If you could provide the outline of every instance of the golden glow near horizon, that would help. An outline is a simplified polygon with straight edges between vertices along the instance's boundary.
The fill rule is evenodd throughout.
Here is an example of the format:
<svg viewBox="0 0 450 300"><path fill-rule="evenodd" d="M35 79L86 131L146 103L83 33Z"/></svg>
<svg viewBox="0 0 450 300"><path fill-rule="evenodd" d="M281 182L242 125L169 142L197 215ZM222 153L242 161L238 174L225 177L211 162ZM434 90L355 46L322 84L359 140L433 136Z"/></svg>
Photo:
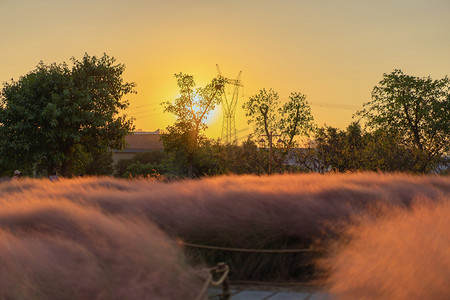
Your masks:
<svg viewBox="0 0 450 300"><path fill-rule="evenodd" d="M448 36L450 29L450 2L446 0L394 0L368 1L348 0L338 1L286 0L282 1L264 0L195 1L93 0L70 1L64 0L1 0L0 5L1 17L0 81L16 80L34 68L41 59L46 63L67 61L72 57L81 58L83 54L100 55L104 52L126 65L125 80L136 82L138 94L129 96L130 106L127 114L136 117L135 128L150 131L163 129L175 120L171 114L162 114L161 102L174 99L179 92L173 74L181 72L192 75L199 86L207 84L217 73L215 65L219 64L223 75L234 79L241 69L244 87L241 91L236 114L236 128L241 141L252 131L241 108L243 102L263 88L272 88L279 93L281 99L286 99L291 92L299 91L307 95L316 124L344 128L352 121L352 116L370 97L372 89L381 79L383 73L388 73L398 68L411 75L441 78L450 73L450 40ZM220 137L222 122L221 110L218 106L208 121L208 137Z"/></svg>

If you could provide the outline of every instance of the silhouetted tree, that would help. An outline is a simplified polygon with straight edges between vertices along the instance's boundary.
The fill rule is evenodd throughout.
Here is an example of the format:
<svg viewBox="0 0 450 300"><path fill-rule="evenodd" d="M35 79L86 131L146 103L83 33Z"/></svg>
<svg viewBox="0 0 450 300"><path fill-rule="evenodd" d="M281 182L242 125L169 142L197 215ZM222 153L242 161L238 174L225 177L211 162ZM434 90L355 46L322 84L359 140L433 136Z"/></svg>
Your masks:
<svg viewBox="0 0 450 300"><path fill-rule="evenodd" d="M173 113L177 118L175 124L167 127L166 132L161 138L164 144L164 148L166 152L172 152L180 164L187 166L186 175L191 178L202 174L194 174L194 165L196 158L196 153L203 142L207 138L202 134L207 127L205 121L208 115L221 100L220 96L223 91L225 83L223 79L214 78L206 87L196 87L193 76L180 73L175 75L180 92L180 96L173 101L169 101L162 103L165 112Z"/></svg>
<svg viewBox="0 0 450 300"><path fill-rule="evenodd" d="M306 95L299 92L291 93L288 101L281 105L278 94L271 89L261 89L258 94L251 96L247 102L243 104L243 108L246 112L246 116L249 117L248 123L256 125L255 133L266 136L268 140L269 152L269 172L271 172L271 164L275 163L275 169L279 169L283 166L284 157L295 144L295 137L302 135L307 136L314 130L313 118L310 107L306 99ZM273 136L279 135L284 146L284 151L273 151ZM282 157L275 157L275 152Z"/></svg>

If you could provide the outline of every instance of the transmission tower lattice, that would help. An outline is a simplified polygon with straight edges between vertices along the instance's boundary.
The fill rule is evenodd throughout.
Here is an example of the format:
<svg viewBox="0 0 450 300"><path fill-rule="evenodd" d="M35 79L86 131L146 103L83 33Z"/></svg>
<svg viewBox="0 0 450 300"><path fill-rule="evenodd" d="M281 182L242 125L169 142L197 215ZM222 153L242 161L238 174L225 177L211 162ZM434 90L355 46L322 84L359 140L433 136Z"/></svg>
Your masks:
<svg viewBox="0 0 450 300"><path fill-rule="evenodd" d="M222 95L222 105L223 117L222 134L221 136L223 141L228 144L233 144L237 143L236 129L235 122L235 116L238 98L239 92L239 87L243 87L240 79L242 71L240 71L236 79L231 79L227 78L222 75L218 64L216 64L217 69L218 73L218 78L225 80L225 91ZM226 92L227 84L229 88L229 85L233 86L233 91L230 100Z"/></svg>

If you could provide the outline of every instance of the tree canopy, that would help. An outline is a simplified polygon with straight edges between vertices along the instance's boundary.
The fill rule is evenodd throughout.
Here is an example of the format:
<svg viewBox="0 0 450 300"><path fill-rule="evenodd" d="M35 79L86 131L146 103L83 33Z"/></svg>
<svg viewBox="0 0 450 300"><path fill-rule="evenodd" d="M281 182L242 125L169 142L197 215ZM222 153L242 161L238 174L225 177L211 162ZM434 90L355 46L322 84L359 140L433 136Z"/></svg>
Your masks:
<svg viewBox="0 0 450 300"><path fill-rule="evenodd" d="M299 92L290 93L289 100L281 104L278 93L271 89L261 89L258 94L251 96L247 102L243 104L243 108L246 112L246 116L249 117L248 123L256 126L255 130L256 134L265 135L268 137L276 134L280 135L286 148L290 148L295 145L295 137L301 135L307 135L314 130L313 118L310 107L306 99L306 95ZM269 138L269 145L272 139Z"/></svg>
<svg viewBox="0 0 450 300"><path fill-rule="evenodd" d="M313 118L310 107L306 99L306 95L299 92L291 93L288 101L281 105L278 94L273 89L261 89L258 94L251 96L247 102L243 104L243 108L246 112L246 116L249 117L248 124L252 124L256 125L255 134L264 135L268 139L269 151L269 165L268 172L272 173L272 161L275 159L275 165L278 165L278 170L283 165L284 157L289 151L290 148L296 144L295 137L301 135L307 136L314 129ZM273 138L278 136L284 146L284 150L279 150L276 156L274 157L272 149L273 145Z"/></svg>
<svg viewBox="0 0 450 300"><path fill-rule="evenodd" d="M174 153L180 165L186 166L186 175L191 178L194 176L194 165L199 146L203 142L207 140L203 133L207 126L205 122L208 115L220 102L224 87L224 79L215 78L208 84L204 87L196 87L193 76L181 73L175 75L180 92L180 96L172 101L167 101L162 103L165 112L173 113L177 118L174 124L166 128L167 133L162 136L165 151Z"/></svg>
<svg viewBox="0 0 450 300"><path fill-rule="evenodd" d="M370 132L364 131L358 123L354 122L349 125L344 131L330 126L321 127L316 130L315 138L312 145L305 149L301 149L296 153L295 158L297 162L306 169L323 173L329 171L343 172L350 171L378 171L391 172L395 171L414 172L415 169L414 158L410 149L399 143L399 137L387 131L380 129Z"/></svg>
<svg viewBox="0 0 450 300"><path fill-rule="evenodd" d="M306 95L299 92L294 92L290 94L289 99L285 104L278 109L281 116L279 123L281 134L281 138L287 148L291 148L295 144L294 138L297 136L308 136L315 129L314 120L311 111L311 109L306 99Z"/></svg>
<svg viewBox="0 0 450 300"><path fill-rule="evenodd" d="M100 57L85 55L81 60L71 59L73 65L40 62L34 70L14 81L6 82L1 92L0 105L0 160L14 162L15 168L34 165L37 170L44 170L49 173L56 171L65 176L73 172L83 172L82 165L86 166L108 148L120 149L125 145L124 136L133 130L132 120L123 115L119 115L120 111L128 107L128 102L122 97L134 91L135 84L124 82L122 76L126 66L117 62L114 58L105 54Z"/></svg>
<svg viewBox="0 0 450 300"><path fill-rule="evenodd" d="M421 78L404 74L401 70L395 70L389 74L383 74L383 78L372 92L372 100L364 104L364 109L356 114L366 119L368 128L375 130L382 129L395 134L405 146L409 147L414 153L417 172L426 172L433 168L443 156L448 155L450 142L450 81L448 77L434 80L429 77Z"/></svg>

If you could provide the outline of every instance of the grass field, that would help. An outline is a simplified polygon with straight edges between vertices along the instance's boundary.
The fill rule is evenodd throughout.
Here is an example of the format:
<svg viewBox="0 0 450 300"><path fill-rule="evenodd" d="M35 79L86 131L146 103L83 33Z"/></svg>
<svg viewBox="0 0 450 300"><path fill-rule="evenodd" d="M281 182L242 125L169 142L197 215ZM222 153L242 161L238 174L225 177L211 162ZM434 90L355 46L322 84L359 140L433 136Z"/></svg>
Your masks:
<svg viewBox="0 0 450 300"><path fill-rule="evenodd" d="M169 183L103 178L80 178L53 183L46 180L26 180L0 183L0 257L5 263L0 268L0 299L193 299L202 286L193 269L223 261L231 266L230 279L239 280L290 281L325 280L332 293L344 299L360 299L364 293L375 295L373 299L418 299L394 289L414 284L423 294L414 291L414 295L429 295L424 286L433 283L433 288L444 295L450 295L445 283L449 281L449 203L450 181L447 177L392 174L359 173L320 175L227 176ZM180 246L179 241L204 245L250 249L321 249L319 253L244 253L195 249ZM419 276L430 278L427 282Z"/></svg>

